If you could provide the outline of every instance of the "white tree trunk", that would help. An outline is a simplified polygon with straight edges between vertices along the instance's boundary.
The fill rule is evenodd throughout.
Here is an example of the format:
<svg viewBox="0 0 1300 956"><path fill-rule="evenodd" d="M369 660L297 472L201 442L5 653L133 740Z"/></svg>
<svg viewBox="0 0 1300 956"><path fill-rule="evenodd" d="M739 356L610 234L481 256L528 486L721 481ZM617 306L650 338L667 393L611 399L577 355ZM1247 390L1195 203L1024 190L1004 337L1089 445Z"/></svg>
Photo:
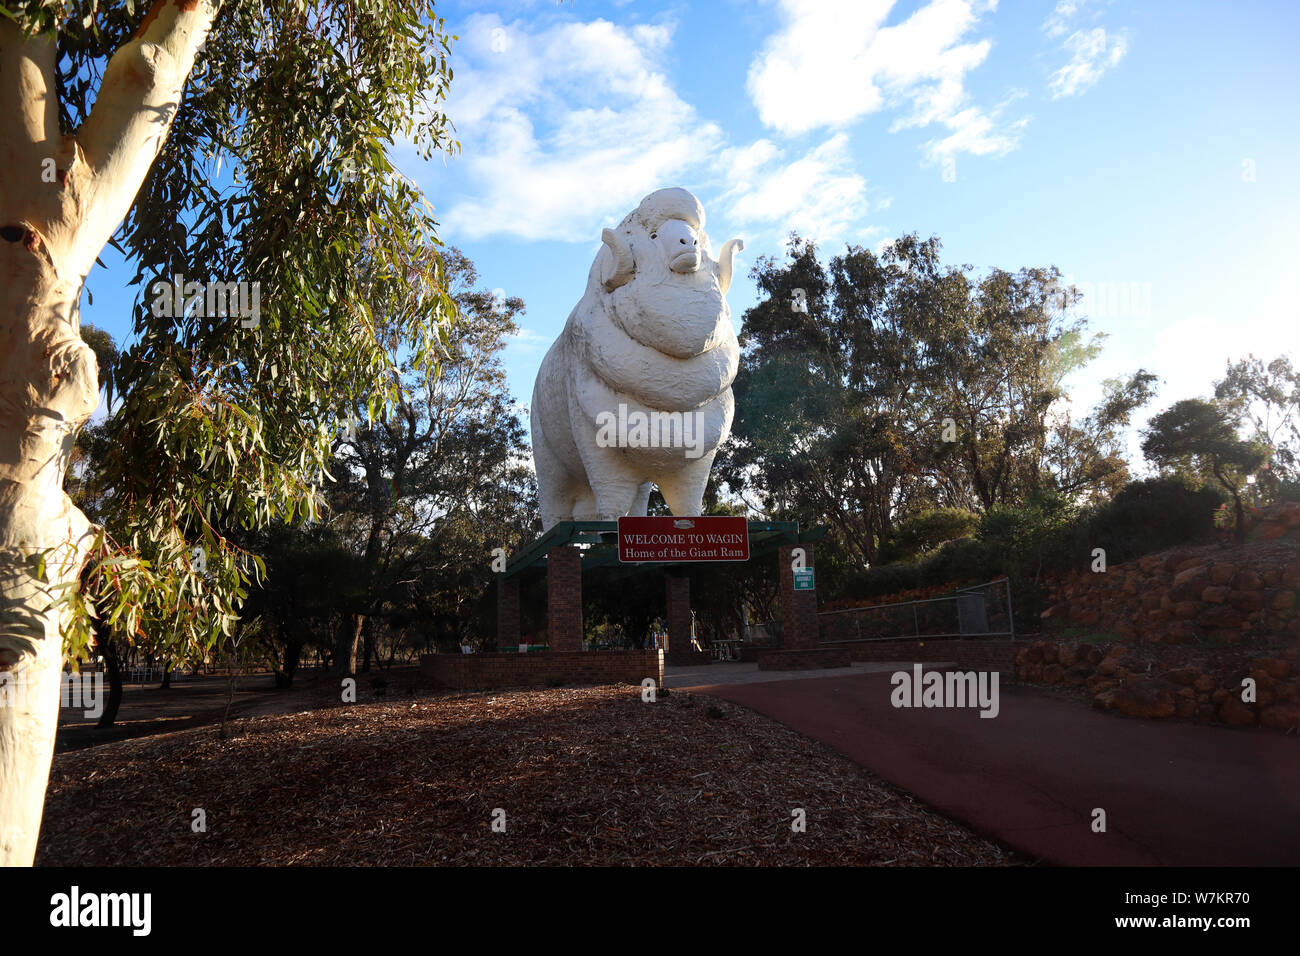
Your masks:
<svg viewBox="0 0 1300 956"><path fill-rule="evenodd" d="M200 0L156 0L139 34L114 54L107 67L93 113L74 137L60 134L54 77L56 46L51 34L24 40L17 25L0 19L0 112L8 126L0 146L0 677L7 685L0 689L0 865L30 865L34 858L57 725L66 611L48 609L65 586L77 582L91 542L91 526L61 489L75 434L99 402L96 357L79 337L79 300L86 274L131 205L167 134L196 52L209 31L217 6ZM25 560L37 552L46 552L46 585L31 575Z"/></svg>

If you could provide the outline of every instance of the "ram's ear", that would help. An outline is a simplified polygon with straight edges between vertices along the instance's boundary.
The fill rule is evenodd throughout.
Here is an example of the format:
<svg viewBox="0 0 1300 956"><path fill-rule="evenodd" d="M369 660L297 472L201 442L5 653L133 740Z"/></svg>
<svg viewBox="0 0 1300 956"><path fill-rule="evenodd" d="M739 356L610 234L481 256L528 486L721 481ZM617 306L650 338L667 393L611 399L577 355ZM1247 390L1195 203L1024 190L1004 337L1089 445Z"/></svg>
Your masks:
<svg viewBox="0 0 1300 956"><path fill-rule="evenodd" d="M718 277L721 290L724 295L728 292L731 283L733 270L733 259L735 252L743 250L744 242L740 239L733 239L725 243L721 249L718 258Z"/></svg>
<svg viewBox="0 0 1300 956"><path fill-rule="evenodd" d="M607 228L602 231L602 240L608 249L601 271L601 279L606 292L611 292L630 281L635 271L635 263L629 244L612 229Z"/></svg>

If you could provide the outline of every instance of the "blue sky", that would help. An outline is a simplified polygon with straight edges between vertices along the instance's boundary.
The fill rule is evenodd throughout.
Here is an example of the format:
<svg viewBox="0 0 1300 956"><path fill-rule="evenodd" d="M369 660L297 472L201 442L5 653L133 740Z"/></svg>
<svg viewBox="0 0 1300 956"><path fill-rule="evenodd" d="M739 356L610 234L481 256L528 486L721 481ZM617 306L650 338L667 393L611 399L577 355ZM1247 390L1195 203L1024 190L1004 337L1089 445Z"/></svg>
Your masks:
<svg viewBox="0 0 1300 956"><path fill-rule="evenodd" d="M1077 414L1099 397L1101 380L1145 366L1165 379L1151 413L1181 398L1205 394L1230 357L1300 355L1300 228L1300 131L1295 37L1300 34L1300 6L1289 3L1212 2L780 0L646 3L539 0L515 3L446 3L438 9L455 35L450 116L457 127L462 154L425 163L404 148L395 157L436 206L442 237L471 256L485 285L526 301L523 329L505 353L511 392L527 403L540 360L580 295L603 228L617 223L647 192L682 185L701 197L713 246L736 236L746 240L730 299L736 323L756 296L747 272L760 255L780 255L791 229L817 240L825 256L913 231L942 238L945 261L983 268L1055 265L1086 292L1080 310L1108 339L1103 355L1070 381ZM83 318L122 336L128 325L127 269L106 257L111 268L91 274L97 304L83 307Z"/></svg>

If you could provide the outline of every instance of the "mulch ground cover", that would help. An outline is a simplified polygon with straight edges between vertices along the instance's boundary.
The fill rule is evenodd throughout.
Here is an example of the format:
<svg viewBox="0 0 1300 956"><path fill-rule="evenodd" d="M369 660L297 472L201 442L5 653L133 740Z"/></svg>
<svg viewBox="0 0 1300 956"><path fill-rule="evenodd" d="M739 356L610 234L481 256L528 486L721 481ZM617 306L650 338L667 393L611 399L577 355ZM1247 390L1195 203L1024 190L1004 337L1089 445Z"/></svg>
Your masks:
<svg viewBox="0 0 1300 956"><path fill-rule="evenodd" d="M679 691L643 703L639 687L609 686L440 695L424 692L299 713L249 718L230 725L225 739L215 725L119 742L55 756L37 865L957 865L1029 865L1033 863L935 812L829 749L749 710ZM195 832L196 810L202 810L207 832ZM802 809L806 831L791 829Z"/></svg>

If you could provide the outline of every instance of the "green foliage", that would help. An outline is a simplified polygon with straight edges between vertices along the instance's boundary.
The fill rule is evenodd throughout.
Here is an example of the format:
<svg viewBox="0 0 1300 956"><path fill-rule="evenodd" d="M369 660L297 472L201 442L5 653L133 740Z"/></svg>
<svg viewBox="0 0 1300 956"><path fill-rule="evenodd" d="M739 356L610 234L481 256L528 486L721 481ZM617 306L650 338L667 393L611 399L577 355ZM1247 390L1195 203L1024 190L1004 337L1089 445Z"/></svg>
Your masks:
<svg viewBox="0 0 1300 956"><path fill-rule="evenodd" d="M266 563L267 572L263 581L252 589L241 611L241 620L251 628L278 666L290 649L325 643L324 637L331 633L336 614L361 600L360 559L346 544L336 529L320 524L296 528L281 523L261 531L251 544Z"/></svg>
<svg viewBox="0 0 1300 956"><path fill-rule="evenodd" d="M997 552L986 542L974 537L967 537L947 543L921 564L921 586L951 582L957 584L975 584L990 580L1000 574L1005 566Z"/></svg>
<svg viewBox="0 0 1300 956"><path fill-rule="evenodd" d="M1086 338L1084 321L1068 319L1063 308L1079 299L1075 289L1061 289L1059 270L1036 268L974 276L970 266L942 266L938 240L908 235L878 254L852 245L824 267L811 243L792 237L785 264L763 257L752 272L764 299L745 313L732 440L718 457L719 476L738 494L754 493L751 508L767 515L832 526L835 540L856 568L922 553L923 546L896 538L895 517L945 507L972 512L1021 503L1042 489L1078 497L1099 494L1118 486L1128 476L1120 439L1130 414L1150 397L1155 377L1144 371L1108 384L1105 400L1082 423L1054 425L1053 407L1063 396L1062 380L1099 353L1100 337ZM795 311L796 290L803 290L808 311Z"/></svg>
<svg viewBox="0 0 1300 956"><path fill-rule="evenodd" d="M89 324L83 324L80 331L81 338L94 351L97 361L100 386L106 391L105 402L107 407L112 408L115 386L115 377L120 355L115 342L107 332Z"/></svg>
<svg viewBox="0 0 1300 956"><path fill-rule="evenodd" d="M1295 499L1293 490L1286 489L1300 479L1300 370L1294 368L1289 357L1280 356L1267 363L1252 356L1229 365L1224 378L1214 384L1216 401L1229 405L1238 421L1245 423L1249 438L1266 450L1267 459L1257 474L1256 492L1261 503L1266 504Z"/></svg>
<svg viewBox="0 0 1300 956"><path fill-rule="evenodd" d="M1120 563L1159 550L1207 540L1213 536L1215 511L1228 499L1225 494L1211 486L1198 486L1182 478L1166 477L1140 480L1127 485L1111 500L1099 505L1089 513L1077 536L1076 560L1080 567L1094 546L1105 549L1108 563Z"/></svg>
<svg viewBox="0 0 1300 956"><path fill-rule="evenodd" d="M1230 492L1267 460L1267 449L1258 442L1238 438L1236 417L1232 407L1196 399L1178 401L1169 409L1153 417L1144 434L1142 452L1156 464L1179 474L1216 479Z"/></svg>
<svg viewBox="0 0 1300 956"><path fill-rule="evenodd" d="M1174 406L1152 418L1144 434L1142 449L1145 456L1167 472L1203 480L1215 480L1232 497L1235 514L1235 533L1238 541L1244 540L1245 523L1240 491L1246 479L1268 461L1269 447L1259 440L1243 440L1238 435L1241 407L1228 403L1191 399L1177 402Z"/></svg>
<svg viewBox="0 0 1300 956"><path fill-rule="evenodd" d="M927 563L918 564L903 562L874 565L857 576L849 584L845 592L848 597L859 599L896 593L917 588L929 583L927 572L929 568Z"/></svg>
<svg viewBox="0 0 1300 956"><path fill-rule="evenodd" d="M1069 498L1055 491L1041 491L1032 495L1023 506L1000 505L990 509L981 517L977 538L987 547L987 553L996 564L991 570L1006 574L1021 573L1037 579L1043 569L1059 561L1073 525L1079 515L1079 509Z"/></svg>
<svg viewBox="0 0 1300 956"><path fill-rule="evenodd" d="M441 260L432 209L392 163L391 149L410 140L422 156L456 148L439 104L448 87L450 37L428 0L306 3L299 0L245 0L224 4L196 64L168 138L119 234L141 289L130 346L119 358L111 380L122 401L105 428L103 456L86 496L97 497L106 531L86 578L87 600L128 639L164 643L169 656L198 655L228 634L261 560L237 542L261 528L316 515L316 486L335 448L337 423L358 407L377 420L401 405L406 385L394 369L433 380L456 314ZM74 16L61 19L62 3L10 3L7 9L34 31L57 29L60 118L66 132L85 122L108 58L137 31L149 4L67 4ZM187 281L259 283L261 312L256 323L197 310L176 318L156 313L154 279L179 274ZM196 545L206 553L203 571L191 559Z"/></svg>
<svg viewBox="0 0 1300 956"><path fill-rule="evenodd" d="M1045 607L1044 573L1084 569L1091 565L1093 548L1104 547L1108 563L1121 563L1154 551L1207 540L1213 532L1216 511L1227 495L1211 486L1199 486L1178 478L1156 478L1130 483L1112 499L1081 509L1057 492L1039 492L1023 506L997 505L980 516L974 535L949 541L923 559L909 563L878 564L856 577L846 594L861 598L947 584L970 585L1007 575L1010 579L1017 620L1033 620Z"/></svg>
<svg viewBox="0 0 1300 956"><path fill-rule="evenodd" d="M899 561L912 562L933 551L946 542L966 537L973 533L980 521L979 516L965 509L953 508L937 508L926 510L905 519L895 526L890 536L879 551L878 560L883 563Z"/></svg>
<svg viewBox="0 0 1300 956"><path fill-rule="evenodd" d="M388 416L359 426L354 435L338 442L334 480L327 488L330 519L360 555L356 581L364 596L352 611L368 616L395 619L449 651L487 631L483 595L492 581L491 554L496 547L512 552L532 537L537 513L535 478L528 466L525 431L506 387L501 355L525 305L516 297L497 303L490 291L476 287L478 277L472 263L455 248L443 252L449 289L462 319L448 333L440 374L433 382L407 361L397 371L404 383L404 401Z"/></svg>
<svg viewBox="0 0 1300 956"><path fill-rule="evenodd" d="M1092 412L1076 423L1068 413L1056 424L1048 438L1044 453L1051 476L1050 485L1059 492L1085 499L1098 500L1118 492L1131 478L1125 455L1126 432L1134 411L1148 403L1154 396L1157 376L1145 371L1139 371L1126 380L1110 379L1103 382L1104 398Z"/></svg>

